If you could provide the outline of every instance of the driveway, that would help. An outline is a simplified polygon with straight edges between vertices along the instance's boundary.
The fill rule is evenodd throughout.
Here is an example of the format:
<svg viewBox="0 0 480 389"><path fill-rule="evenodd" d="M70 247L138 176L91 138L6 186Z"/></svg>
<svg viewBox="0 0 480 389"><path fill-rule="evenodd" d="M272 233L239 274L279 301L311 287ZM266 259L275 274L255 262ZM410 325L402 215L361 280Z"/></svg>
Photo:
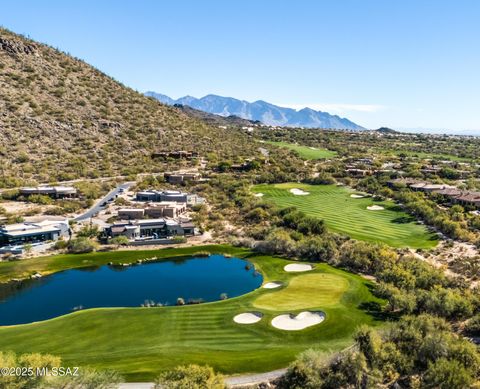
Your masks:
<svg viewBox="0 0 480 389"><path fill-rule="evenodd" d="M118 194L129 189L135 182L126 182L119 185L105 196L94 204L91 208L82 214L78 216L73 219L74 221L79 222L87 220L91 218L96 214L105 208L104 202L108 204L109 200L114 200Z"/></svg>

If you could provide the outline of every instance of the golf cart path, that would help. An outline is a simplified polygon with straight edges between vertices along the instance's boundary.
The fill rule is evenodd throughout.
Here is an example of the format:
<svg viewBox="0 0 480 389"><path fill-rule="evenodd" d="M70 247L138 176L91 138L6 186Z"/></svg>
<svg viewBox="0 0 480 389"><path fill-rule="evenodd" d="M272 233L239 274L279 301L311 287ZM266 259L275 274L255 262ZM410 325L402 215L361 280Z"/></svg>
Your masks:
<svg viewBox="0 0 480 389"><path fill-rule="evenodd" d="M286 373L287 369L281 369L277 370L263 373L242 375L227 377L224 380L228 387L235 388L236 386L251 385L258 384L267 381L275 379L280 377ZM145 382L143 383L123 383L118 386L118 389L151 389L155 386L153 382Z"/></svg>

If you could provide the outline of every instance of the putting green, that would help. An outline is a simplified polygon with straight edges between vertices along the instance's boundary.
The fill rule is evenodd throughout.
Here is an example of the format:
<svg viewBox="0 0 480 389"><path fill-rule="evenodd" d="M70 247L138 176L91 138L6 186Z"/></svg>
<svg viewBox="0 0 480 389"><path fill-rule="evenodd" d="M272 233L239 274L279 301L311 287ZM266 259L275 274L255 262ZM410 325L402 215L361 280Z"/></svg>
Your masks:
<svg viewBox="0 0 480 389"><path fill-rule="evenodd" d="M348 288L349 284L347 279L336 274L318 273L319 274L298 275L291 280L287 287L277 291L259 296L253 303L255 307L264 309L277 310L303 309L317 307L326 307L338 304L342 296Z"/></svg>
<svg viewBox="0 0 480 389"><path fill-rule="evenodd" d="M308 275L288 273L283 270L284 265L294 262L284 259L256 254L228 246L205 246L193 248L146 251L121 251L109 253L94 253L77 256L44 257L39 260L41 268L51 269L55 265L65 268L69 264L77 267L103 264L107 261L135 262L141 254L145 259L154 256L161 258L183 257L197 250L228 254L249 259L264 276L264 281L279 281L289 286L283 289L271 290L260 288L243 296L213 303L175 307L135 308L107 308L83 310L47 321L8 327L0 327L0 350L21 353L41 352L61 356L63 366L89 366L100 369L113 369L118 371L129 381L151 381L163 370L182 364L209 364L219 371L228 374L269 371L287 366L300 352L313 347L327 353L338 351L350 345L355 330L359 324L381 325L365 308L382 302L371 295L369 282L359 276L319 263ZM258 308L256 304L263 295L268 296L265 307L277 292L288 312L299 313L306 304L313 309L325 312L326 318L321 324L301 331L282 331L271 326L270 321L279 314L278 309ZM233 319L238 313L257 311L264 315L260 322L248 325L235 323ZM324 294L328 287L337 288L338 283L345 286L346 290L332 292L329 300L315 297ZM14 269L8 267L11 278L25 272L26 268ZM31 259L28 271L35 271L35 259ZM0 262L0 273L4 266Z"/></svg>
<svg viewBox="0 0 480 389"><path fill-rule="evenodd" d="M254 186L252 191L265 194L261 200L272 201L280 207L295 207L309 215L323 219L330 230L348 235L355 239L376 242L384 243L393 247L430 248L434 247L438 241L436 234L429 232L425 226L418 223L414 218L403 212L399 206L389 201L375 202L370 198L353 198L349 196L355 192L348 188L331 185L311 185L296 183L285 183L281 184L264 184ZM307 195L296 195L290 192L291 189L299 189L310 194ZM383 206L384 210L368 210L367 207L374 205Z"/></svg>
<svg viewBox="0 0 480 389"><path fill-rule="evenodd" d="M291 143L281 142L266 141L265 143L270 144L281 147L287 148L297 152L301 158L308 160L324 159L328 158L332 158L336 156L337 152L326 149L309 147Z"/></svg>

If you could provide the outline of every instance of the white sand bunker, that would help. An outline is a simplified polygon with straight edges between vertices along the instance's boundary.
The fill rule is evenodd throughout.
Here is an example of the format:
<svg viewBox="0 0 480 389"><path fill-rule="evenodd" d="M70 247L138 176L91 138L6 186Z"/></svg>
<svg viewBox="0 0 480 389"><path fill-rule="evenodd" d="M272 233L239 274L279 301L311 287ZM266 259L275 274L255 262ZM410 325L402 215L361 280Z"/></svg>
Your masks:
<svg viewBox="0 0 480 389"><path fill-rule="evenodd" d="M353 198L364 198L365 196L357 194L351 194L350 197Z"/></svg>
<svg viewBox="0 0 480 389"><path fill-rule="evenodd" d="M268 289L272 289L277 288L282 286L284 284L281 282L269 282L265 284L264 283L263 288Z"/></svg>
<svg viewBox="0 0 480 389"><path fill-rule="evenodd" d="M251 324L256 323L262 319L263 316L264 315L258 312L245 312L247 313L242 313L237 315L233 318L234 322L235 322L239 324Z"/></svg>
<svg viewBox="0 0 480 389"><path fill-rule="evenodd" d="M257 193L253 196L258 197L262 197L265 195L262 193Z"/></svg>
<svg viewBox="0 0 480 389"><path fill-rule="evenodd" d="M291 191L290 192L295 195L307 195L310 193L297 188L293 188L289 190Z"/></svg>
<svg viewBox="0 0 480 389"><path fill-rule="evenodd" d="M367 206L367 209L373 211L384 210L384 207L383 206L373 205L371 206Z"/></svg>
<svg viewBox="0 0 480 389"><path fill-rule="evenodd" d="M309 149L313 150L317 150L317 148L313 147L309 147Z"/></svg>
<svg viewBox="0 0 480 389"><path fill-rule="evenodd" d="M290 314L285 314L277 316L271 321L272 326L281 330L294 331L301 330L318 324L324 321L326 315L322 312L316 312L304 311L295 316L296 315Z"/></svg>
<svg viewBox="0 0 480 389"><path fill-rule="evenodd" d="M308 264L289 264L284 267L284 269L285 271L290 272L300 272L309 271L313 270L313 269L312 265Z"/></svg>

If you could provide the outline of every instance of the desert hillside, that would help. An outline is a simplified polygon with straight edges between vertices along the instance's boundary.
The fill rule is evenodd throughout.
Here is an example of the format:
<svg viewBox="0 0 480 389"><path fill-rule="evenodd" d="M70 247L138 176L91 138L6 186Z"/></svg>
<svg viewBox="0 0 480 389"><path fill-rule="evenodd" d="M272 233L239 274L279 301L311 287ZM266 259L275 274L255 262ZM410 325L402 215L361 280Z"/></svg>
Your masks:
<svg viewBox="0 0 480 389"><path fill-rule="evenodd" d="M214 152L226 157L236 156L240 153L251 156L252 149L244 135L235 131L211 127L199 120L188 116L178 108L166 106L127 87L82 61L43 44L30 40L4 29L0 30L0 187L16 186L30 183L134 173L161 169L160 163L150 158L152 152L170 150L194 150L202 154Z"/></svg>

